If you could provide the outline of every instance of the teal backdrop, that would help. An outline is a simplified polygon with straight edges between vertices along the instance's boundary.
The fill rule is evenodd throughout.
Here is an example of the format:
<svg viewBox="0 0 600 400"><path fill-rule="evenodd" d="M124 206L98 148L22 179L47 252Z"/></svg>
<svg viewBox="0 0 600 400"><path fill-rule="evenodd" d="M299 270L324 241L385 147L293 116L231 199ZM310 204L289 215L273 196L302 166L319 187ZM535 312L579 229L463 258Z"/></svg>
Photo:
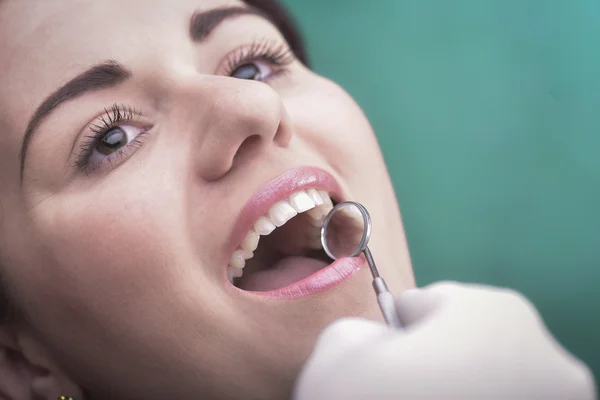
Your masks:
<svg viewBox="0 0 600 400"><path fill-rule="evenodd" d="M593 367L597 382L600 372L600 145L600 1L589 0L283 0L295 16L306 38L314 70L340 83L364 109L378 136L401 206L418 286L441 280L458 280L512 287L526 294L538 308L550 329L568 349Z"/></svg>

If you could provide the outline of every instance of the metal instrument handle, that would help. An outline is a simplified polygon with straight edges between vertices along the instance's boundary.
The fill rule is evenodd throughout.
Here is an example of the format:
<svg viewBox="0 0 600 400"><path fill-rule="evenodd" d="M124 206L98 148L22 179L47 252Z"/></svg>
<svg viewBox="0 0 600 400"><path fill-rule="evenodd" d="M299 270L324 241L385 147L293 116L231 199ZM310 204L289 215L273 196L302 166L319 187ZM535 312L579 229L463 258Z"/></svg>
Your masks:
<svg viewBox="0 0 600 400"><path fill-rule="evenodd" d="M390 291L388 290L384 280L380 277L376 277L373 282L374 288L377 294L377 300L385 320L388 326L398 329L402 329L402 325L399 319L396 309L395 304L394 297Z"/></svg>

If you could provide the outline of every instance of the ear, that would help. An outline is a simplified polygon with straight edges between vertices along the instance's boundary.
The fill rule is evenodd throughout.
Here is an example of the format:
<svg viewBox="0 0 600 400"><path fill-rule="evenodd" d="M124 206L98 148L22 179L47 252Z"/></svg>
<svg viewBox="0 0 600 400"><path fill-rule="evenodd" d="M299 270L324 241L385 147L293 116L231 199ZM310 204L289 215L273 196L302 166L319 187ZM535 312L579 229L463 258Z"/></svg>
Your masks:
<svg viewBox="0 0 600 400"><path fill-rule="evenodd" d="M61 396L72 397L79 400L83 398L81 389L71 379L67 377L50 356L46 348L31 334L32 330L28 327L17 327L0 324L0 400L56 400Z"/></svg>

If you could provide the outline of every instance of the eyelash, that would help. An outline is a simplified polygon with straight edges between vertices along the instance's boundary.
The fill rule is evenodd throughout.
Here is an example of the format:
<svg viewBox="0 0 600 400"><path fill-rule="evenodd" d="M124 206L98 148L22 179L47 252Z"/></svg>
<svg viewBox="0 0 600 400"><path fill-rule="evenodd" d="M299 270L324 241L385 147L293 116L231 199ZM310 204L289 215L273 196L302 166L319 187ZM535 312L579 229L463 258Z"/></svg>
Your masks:
<svg viewBox="0 0 600 400"><path fill-rule="evenodd" d="M74 165L82 172L87 172L89 168L89 162L92 155L101 138L112 129L126 123L132 122L138 119L140 114L133 107L122 105L115 104L109 109L105 109L103 114L97 118L89 129L94 133L85 137L87 138L80 146L80 152ZM139 134L128 144L114 153L106 156L105 162L111 163L117 159L126 155L131 150L131 146L141 147L142 142L139 138L147 133L148 129L145 129Z"/></svg>
<svg viewBox="0 0 600 400"><path fill-rule="evenodd" d="M259 80L264 82L286 73L286 67L295 60L295 56L287 45L275 43L267 39L254 41L250 46L239 48L230 54L225 61L225 75L230 75L239 68L247 64L258 61L266 62L278 69L266 78ZM80 152L75 162L75 166L81 171L87 173L90 167L89 162L94 150L104 135L117 126L136 120L140 114L136 110L128 106L115 104L109 109L104 109L105 113L98 117L89 129L94 133L86 137L86 141L80 145ZM114 153L106 156L101 164L110 163L127 155L131 150L142 146L143 140L139 139L148 133L149 128L144 130L139 134L128 144ZM92 169L98 169L97 165Z"/></svg>
<svg viewBox="0 0 600 400"><path fill-rule="evenodd" d="M256 40L249 46L240 48L229 55L225 62L226 63L224 75L230 75L241 67L252 62L261 61L266 62L279 69L262 81L266 81L287 71L286 67L292 63L295 59L295 55L289 47L282 43L277 43L265 38L261 40Z"/></svg>

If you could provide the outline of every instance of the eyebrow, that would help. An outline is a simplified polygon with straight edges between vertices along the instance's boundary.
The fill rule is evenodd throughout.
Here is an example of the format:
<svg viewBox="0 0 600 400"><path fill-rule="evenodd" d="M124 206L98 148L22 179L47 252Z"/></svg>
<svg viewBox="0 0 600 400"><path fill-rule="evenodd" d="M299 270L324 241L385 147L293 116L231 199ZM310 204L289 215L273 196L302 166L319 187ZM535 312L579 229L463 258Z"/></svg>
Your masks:
<svg viewBox="0 0 600 400"><path fill-rule="evenodd" d="M46 118L60 105L65 102L73 99L91 91L98 90L117 85L129 78L131 74L127 69L117 62L108 60L96 65L72 79L45 99L37 109L28 123L22 143L21 150L19 154L20 160L20 174L22 183L28 147L35 132Z"/></svg>
<svg viewBox="0 0 600 400"><path fill-rule="evenodd" d="M218 25L225 20L238 16L245 15L254 15L259 16L270 22L272 22L268 15L261 10L257 8L249 6L237 6L233 7L225 7L212 9L207 11L194 13L190 21L190 29L189 31L191 40L195 42L200 42L205 41Z"/></svg>
<svg viewBox="0 0 600 400"><path fill-rule="evenodd" d="M107 60L93 66L69 81L51 94L39 105L28 123L22 142L21 149L19 153L20 165L20 179L22 183L29 145L35 133L45 119L60 105L90 92L117 86L132 77L132 73L125 67L114 60ZM252 7L238 7L230 7L218 8L200 12L196 12L192 15L189 26L190 39L194 42L204 42L222 21L242 15L257 15L271 22L269 17L259 9Z"/></svg>

